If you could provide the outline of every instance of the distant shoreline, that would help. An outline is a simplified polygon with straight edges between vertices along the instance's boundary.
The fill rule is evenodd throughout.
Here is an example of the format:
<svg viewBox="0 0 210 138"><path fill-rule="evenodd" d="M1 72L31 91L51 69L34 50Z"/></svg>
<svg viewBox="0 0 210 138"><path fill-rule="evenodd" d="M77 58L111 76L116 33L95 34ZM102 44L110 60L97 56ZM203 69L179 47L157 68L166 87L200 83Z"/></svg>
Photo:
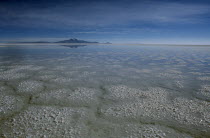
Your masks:
<svg viewBox="0 0 210 138"><path fill-rule="evenodd" d="M4 46L17 45L125 45L140 46L201 46L210 47L210 45L204 45L188 44L141 44L125 43L110 43L112 44L104 43L0 43L0 46Z"/></svg>

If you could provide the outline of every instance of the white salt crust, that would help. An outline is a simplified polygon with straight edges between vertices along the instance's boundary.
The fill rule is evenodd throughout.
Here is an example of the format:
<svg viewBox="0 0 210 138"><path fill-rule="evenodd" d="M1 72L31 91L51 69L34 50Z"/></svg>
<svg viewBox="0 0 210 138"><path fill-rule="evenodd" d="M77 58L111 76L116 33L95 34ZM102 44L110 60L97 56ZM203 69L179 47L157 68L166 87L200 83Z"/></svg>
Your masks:
<svg viewBox="0 0 210 138"><path fill-rule="evenodd" d="M100 120L93 125L96 125L91 127L93 127L91 130L91 137L96 138L105 138L109 137L120 138L167 138L171 137L182 138L180 137L188 138L192 138L192 136L174 130L163 126L158 125L144 124L126 123L128 124L116 124L108 122L104 122Z"/></svg>
<svg viewBox="0 0 210 138"><path fill-rule="evenodd" d="M210 123L207 114L210 114L210 105L208 102L202 101L195 99L191 100L183 98L178 97L171 101L168 97L169 93L163 89L159 88L152 88L147 91L140 91L137 89L129 88L126 86L119 85L121 86L113 86L108 90L112 90L111 91L110 95L106 96L106 97L117 100L123 101L117 104L108 106L104 105L101 110L102 115L106 118L112 120L119 119L117 120L132 119L137 120L141 119L147 122L164 122L168 123L168 121L175 123L175 124L195 127L196 126L202 127L205 131L210 131L209 124ZM122 102L126 99L129 100L126 102Z"/></svg>
<svg viewBox="0 0 210 138"><path fill-rule="evenodd" d="M205 81L210 81L210 77L205 76L203 77L198 77L198 80Z"/></svg>
<svg viewBox="0 0 210 138"><path fill-rule="evenodd" d="M197 93L199 95L201 95L205 97L205 98L210 100L210 85L202 85L201 88Z"/></svg>
<svg viewBox="0 0 210 138"><path fill-rule="evenodd" d="M0 96L0 120L4 117L6 117L15 113L16 112L20 111L24 106L25 105L24 100L24 99L18 96L14 96L2 94Z"/></svg>
<svg viewBox="0 0 210 138"><path fill-rule="evenodd" d="M49 92L50 93L41 93L33 97L31 102L35 104L43 104L48 105L46 104L55 105L72 106L70 105L77 106L87 106L96 105L98 102L97 95L99 95L99 91L95 89L87 88L83 87L79 87L73 91L68 89L61 89Z"/></svg>
<svg viewBox="0 0 210 138"><path fill-rule="evenodd" d="M21 94L27 94L31 95L41 92L44 88L44 86L42 82L35 81L31 80L25 80L27 81L23 81L18 85L17 90L17 92Z"/></svg>
<svg viewBox="0 0 210 138"><path fill-rule="evenodd" d="M85 127L85 123L90 116L88 111L84 109L61 108L55 107L47 107L43 106L41 107L35 106L31 106L26 110L17 115L9 120L3 123L2 127L1 125L2 135L6 138L26 137L37 138L45 137L48 138L56 138L61 137L68 138L70 137L75 138L79 138L88 136L88 130L86 126Z"/></svg>

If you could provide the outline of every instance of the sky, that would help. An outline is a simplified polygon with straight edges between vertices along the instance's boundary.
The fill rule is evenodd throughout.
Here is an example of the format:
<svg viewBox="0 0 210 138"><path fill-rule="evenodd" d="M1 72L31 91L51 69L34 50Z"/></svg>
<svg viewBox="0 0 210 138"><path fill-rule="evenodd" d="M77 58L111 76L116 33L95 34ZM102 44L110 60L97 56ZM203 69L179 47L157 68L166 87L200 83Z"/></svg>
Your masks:
<svg viewBox="0 0 210 138"><path fill-rule="evenodd" d="M54 41L72 38L76 38L93 41L119 43L147 43L180 44L210 44L210 0L0 0L0 42L13 41Z"/></svg>

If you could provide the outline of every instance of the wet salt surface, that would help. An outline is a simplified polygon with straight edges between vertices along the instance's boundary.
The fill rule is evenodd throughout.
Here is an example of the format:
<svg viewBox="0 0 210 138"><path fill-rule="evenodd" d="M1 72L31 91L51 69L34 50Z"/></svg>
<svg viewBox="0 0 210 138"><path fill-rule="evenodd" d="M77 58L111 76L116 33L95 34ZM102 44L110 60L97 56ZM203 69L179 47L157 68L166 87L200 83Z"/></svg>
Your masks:
<svg viewBox="0 0 210 138"><path fill-rule="evenodd" d="M146 137L210 137L210 54L210 47L192 47L130 46L92 46L80 47L72 49L68 47L56 46L29 46L0 47L0 137L51 137L76 137L105 138L110 137L123 138Z"/></svg>

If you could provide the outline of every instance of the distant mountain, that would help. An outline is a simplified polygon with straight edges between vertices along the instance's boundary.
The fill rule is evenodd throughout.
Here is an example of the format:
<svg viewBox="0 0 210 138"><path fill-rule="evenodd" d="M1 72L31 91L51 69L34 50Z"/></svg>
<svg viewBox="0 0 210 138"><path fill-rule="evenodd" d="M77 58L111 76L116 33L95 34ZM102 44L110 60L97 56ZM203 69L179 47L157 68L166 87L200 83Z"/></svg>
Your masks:
<svg viewBox="0 0 210 138"><path fill-rule="evenodd" d="M88 46L86 45L60 45L62 46L70 48L76 48Z"/></svg>
<svg viewBox="0 0 210 138"><path fill-rule="evenodd" d="M72 39L58 41L56 42L39 41L30 41L32 42L28 41L24 41L20 42L21 41L17 42L7 42L10 43L79 43L77 44L82 43L93 43L97 44L100 42L95 42L82 40L74 38L70 38ZM105 42L107 43L100 43L103 44L112 44L109 42Z"/></svg>
<svg viewBox="0 0 210 138"><path fill-rule="evenodd" d="M92 42L83 40L75 39L76 38L72 39L65 40L59 41L54 43L100 43L98 42Z"/></svg>
<svg viewBox="0 0 210 138"><path fill-rule="evenodd" d="M104 44L111 44L113 43L107 42Z"/></svg>

